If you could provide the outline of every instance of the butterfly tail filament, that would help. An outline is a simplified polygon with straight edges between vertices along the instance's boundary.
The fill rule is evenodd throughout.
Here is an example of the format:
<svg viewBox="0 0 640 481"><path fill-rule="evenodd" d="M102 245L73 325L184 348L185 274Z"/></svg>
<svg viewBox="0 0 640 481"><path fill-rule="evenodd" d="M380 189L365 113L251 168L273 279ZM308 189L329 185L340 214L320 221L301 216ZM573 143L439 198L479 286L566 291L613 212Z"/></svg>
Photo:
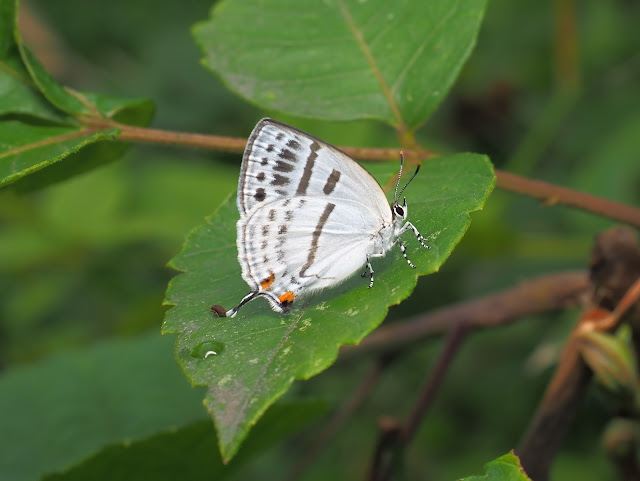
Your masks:
<svg viewBox="0 0 640 481"><path fill-rule="evenodd" d="M295 297L294 293L292 291L288 291L277 297L274 293L265 291L273 282L274 278L273 273L270 277L261 282L261 290L252 291L243 298L238 305L226 312L226 317L235 317L235 316L240 308L257 297L266 297L274 309L279 312L284 313L289 311Z"/></svg>
<svg viewBox="0 0 640 481"><path fill-rule="evenodd" d="M226 313L226 317L235 317L235 316L240 308L241 307L252 300L257 297L260 293L259 291L252 291L243 298L238 305L233 308L228 310Z"/></svg>

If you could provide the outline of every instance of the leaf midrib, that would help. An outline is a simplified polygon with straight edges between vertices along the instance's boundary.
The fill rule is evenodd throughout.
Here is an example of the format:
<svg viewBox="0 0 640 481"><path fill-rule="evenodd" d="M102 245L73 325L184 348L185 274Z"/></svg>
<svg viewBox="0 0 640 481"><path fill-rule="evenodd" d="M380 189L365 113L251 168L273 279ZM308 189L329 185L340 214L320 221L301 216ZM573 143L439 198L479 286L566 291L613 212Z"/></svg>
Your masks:
<svg viewBox="0 0 640 481"><path fill-rule="evenodd" d="M52 137L34 142L21 146L6 150L0 154L0 159L1 159L22 153L27 151L37 149L49 145L60 143L72 139L89 135L97 132L93 129L83 129L78 131Z"/></svg>
<svg viewBox="0 0 640 481"><path fill-rule="evenodd" d="M406 76L408 72L423 52L426 46L438 32L449 20L458 9L459 5L459 2L455 2L457 3L450 9L448 13L432 30L430 34L426 36L423 42L421 43L407 63L402 71L397 77L392 87L391 92L396 92L402 81Z"/></svg>
<svg viewBox="0 0 640 481"><path fill-rule="evenodd" d="M383 94L389 105L396 120L398 129L402 132L406 131L406 126L399 108L388 85L387 84L377 63L363 37L362 33L355 24L352 17L343 0L337 0L341 13L351 33L370 66L373 73L381 89Z"/></svg>

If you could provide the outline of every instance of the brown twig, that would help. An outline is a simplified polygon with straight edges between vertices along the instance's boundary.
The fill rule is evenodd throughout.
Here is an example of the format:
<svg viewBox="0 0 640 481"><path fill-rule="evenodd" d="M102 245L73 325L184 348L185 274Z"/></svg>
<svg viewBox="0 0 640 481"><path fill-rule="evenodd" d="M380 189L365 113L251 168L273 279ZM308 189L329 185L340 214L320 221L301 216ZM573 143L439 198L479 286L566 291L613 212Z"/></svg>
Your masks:
<svg viewBox="0 0 640 481"><path fill-rule="evenodd" d="M368 473L366 479L368 481L379 481L387 478L390 473L397 458L392 455L397 446L401 428L398 422L393 418L384 417L379 420L379 434Z"/></svg>
<svg viewBox="0 0 640 481"><path fill-rule="evenodd" d="M563 204L604 216L640 228L640 209L627 205L594 196L567 188L523 177L496 169L497 187L539 199L546 205ZM111 120L92 117L80 119L86 124L94 128L120 128L119 140L177 145L241 153L246 145L246 138L240 138L177 132L139 127L115 123ZM347 155L361 160L376 161L397 161L400 150L393 148L372 148L340 147ZM423 149L403 150L406 160L426 159L438 155Z"/></svg>
<svg viewBox="0 0 640 481"><path fill-rule="evenodd" d="M358 346L345 346L341 348L341 355L346 356L379 350L391 350L422 341L427 337L443 333L456 323L464 323L471 328L482 328L503 325L533 314L555 310L578 304L579 299L585 294L588 284L586 272L567 272L525 281L516 287L474 300L442 308L425 315L417 316L407 321L383 326L364 339Z"/></svg>
<svg viewBox="0 0 640 481"><path fill-rule="evenodd" d="M640 228L640 209L627 205L545 182L526 178L496 169L496 186L500 188L535 198L541 201L546 205L562 204L574 207Z"/></svg>
<svg viewBox="0 0 640 481"><path fill-rule="evenodd" d="M583 398L592 375L582 358L580 352L580 343L575 341L582 330L597 328L603 330L610 330L616 327L624 314L635 308L632 315L640 319L640 309L637 304L638 289L640 273L640 251L635 233L628 228L616 228L599 235L593 249L590 272L591 286L591 296L590 305L585 311L564 348L553 377L538 408L537 412L517 451L523 466L533 481L544 481L548 479L551 463L562 443L575 415L576 410Z"/></svg>
<svg viewBox="0 0 640 481"><path fill-rule="evenodd" d="M406 420L402 427L400 435L402 441L406 446L411 442L421 422L431 405L448 369L452 365L452 360L470 331L469 326L463 322L458 322L451 327L447 336L444 347L428 377L411 413Z"/></svg>
<svg viewBox="0 0 640 481"><path fill-rule="evenodd" d="M412 320L380 328L369 336L358 346L344 346L341 350L342 356L378 350L396 351L405 344L421 342L426 337L453 329L441 356L425 385L412 413L402 425L396 421L386 418L381 420L379 437L367 479L372 480L388 479L397 460L397 450L404 444L409 443L432 401L455 352L471 328L496 326L508 323L528 315L558 309L577 304L588 286L586 272L567 272L524 282L520 286L486 297L436 311L426 316L420 316ZM338 418L347 418L339 413Z"/></svg>
<svg viewBox="0 0 640 481"><path fill-rule="evenodd" d="M210 135L179 132L147 128L121 124L109 120L92 117L93 118L82 118L82 122L93 127L105 128L117 128L121 130L117 140L170 145L186 146L186 147L210 149L231 152L243 152L247 139L243 138Z"/></svg>
<svg viewBox="0 0 640 481"><path fill-rule="evenodd" d="M584 395L592 374L583 361L575 343L569 341L565 346L559 360L557 369L540 404L540 408L524 438L516 452L520 458L522 465L533 481L546 481L553 458L557 452L573 420Z"/></svg>
<svg viewBox="0 0 640 481"><path fill-rule="evenodd" d="M440 310L426 316L422 316L410 321L381 328L365 339L359 347L344 347L343 352L353 353L377 349L388 349L397 350L401 345L421 341L427 336L449 330L445 346L410 414L401 425L398 421L381 423L380 434L369 471L369 481L380 481L389 479L403 451L413 438L421 422L432 403L455 354L472 328L501 325L534 313L558 309L577 302L588 286L586 274L582 272L570 272L529 281L515 288L487 297Z"/></svg>
<svg viewBox="0 0 640 481"><path fill-rule="evenodd" d="M435 399L436 394L444 379L447 370L451 365L453 359L469 332L468 326L463 323L456 323L450 329L443 348L434 367L429 374L411 412L402 424L392 423L381 423L380 436L373 456L368 479L372 481L386 481L390 479L394 469L399 463L403 453L411 442L422 420Z"/></svg>
<svg viewBox="0 0 640 481"><path fill-rule="evenodd" d="M243 138L210 135L179 132L147 128L115 123L111 120L92 117L81 119L82 122L95 128L119 128L121 132L118 138L119 140L176 145L238 153L242 153L246 145L247 139ZM373 148L344 146L339 148L351 157L363 160L374 161L398 161L400 148ZM425 149L416 149L404 151L405 160L422 160L438 155Z"/></svg>

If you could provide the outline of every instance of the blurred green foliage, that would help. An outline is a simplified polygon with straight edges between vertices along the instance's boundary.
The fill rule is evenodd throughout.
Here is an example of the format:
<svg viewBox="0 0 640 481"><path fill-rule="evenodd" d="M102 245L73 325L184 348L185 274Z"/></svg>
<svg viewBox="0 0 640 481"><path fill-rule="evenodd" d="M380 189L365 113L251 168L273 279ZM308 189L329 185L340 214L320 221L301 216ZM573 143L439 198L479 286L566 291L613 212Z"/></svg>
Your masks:
<svg viewBox="0 0 640 481"><path fill-rule="evenodd" d="M240 156L136 144L124 159L31 194L0 191L0 365L6 374L59 353L158 330L165 310L161 305L168 280L174 275L165 264L180 248L186 234L235 191ZM449 96L418 134L421 144L439 152L473 151L488 154L497 167L512 168L537 178L634 205L640 204L640 59L637 48L638 2L586 0L576 4L580 74L579 90L568 94L559 90L554 75L554 19L552 6L541 1L490 1L476 49ZM22 33L46 67L62 83L84 90L134 98L151 98L157 105L153 127L245 137L264 113L238 99L198 63L201 55L188 29L207 16L211 2L196 0L182 2L114 0L106 4L76 0L53 2L31 0L27 6L57 40L58 50L46 52L28 32ZM434 407L407 456L409 479L454 479L481 471L481 466L514 447L528 424L550 374L553 358L575 319L574 311L519 321L510 326L474 334L455 361ZM495 191L483 212L474 214L471 229L440 273L421 279L412 298L392 310L386 322L507 287L529 276L586 266L592 237L613 222L565 207L544 208L532 199ZM408 411L440 348L438 340L406 352L385 374L368 401L308 473L306 480L361 479L372 456L380 413L401 417ZM610 411L605 403L591 395L579 412L564 448L553 467L553 479L602 480L615 476L599 445ZM338 407L368 370L369 358L342 363L309 382L295 384L287 400L320 399ZM237 472L236 479L283 478L316 437L321 424L273 447ZM368 122L335 124L296 120L297 126L337 145L397 146L391 129ZM47 392L55 380L42 376L38 388ZM551 351L551 360L537 354Z"/></svg>

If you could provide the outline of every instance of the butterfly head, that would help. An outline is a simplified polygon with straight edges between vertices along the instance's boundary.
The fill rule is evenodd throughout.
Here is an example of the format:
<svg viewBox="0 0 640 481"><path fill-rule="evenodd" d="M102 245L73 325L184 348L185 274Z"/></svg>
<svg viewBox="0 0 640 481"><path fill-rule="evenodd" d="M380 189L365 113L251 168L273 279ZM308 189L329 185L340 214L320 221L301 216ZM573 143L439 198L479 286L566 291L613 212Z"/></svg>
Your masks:
<svg viewBox="0 0 640 481"><path fill-rule="evenodd" d="M415 178L421 166L421 162L418 162L416 170L400 191L398 192L399 185L401 179L404 161L403 153L401 150L400 156L401 163L395 190L394 201L392 205L392 211L393 217L396 222L404 221L408 215L408 209L406 201L406 198L403 198L403 204L400 206L399 199L402 194L411 181Z"/></svg>
<svg viewBox="0 0 640 481"><path fill-rule="evenodd" d="M392 208L392 212L394 220L399 220L403 221L407 218L408 214L408 209L405 197L402 205L399 204L397 200L393 203Z"/></svg>

